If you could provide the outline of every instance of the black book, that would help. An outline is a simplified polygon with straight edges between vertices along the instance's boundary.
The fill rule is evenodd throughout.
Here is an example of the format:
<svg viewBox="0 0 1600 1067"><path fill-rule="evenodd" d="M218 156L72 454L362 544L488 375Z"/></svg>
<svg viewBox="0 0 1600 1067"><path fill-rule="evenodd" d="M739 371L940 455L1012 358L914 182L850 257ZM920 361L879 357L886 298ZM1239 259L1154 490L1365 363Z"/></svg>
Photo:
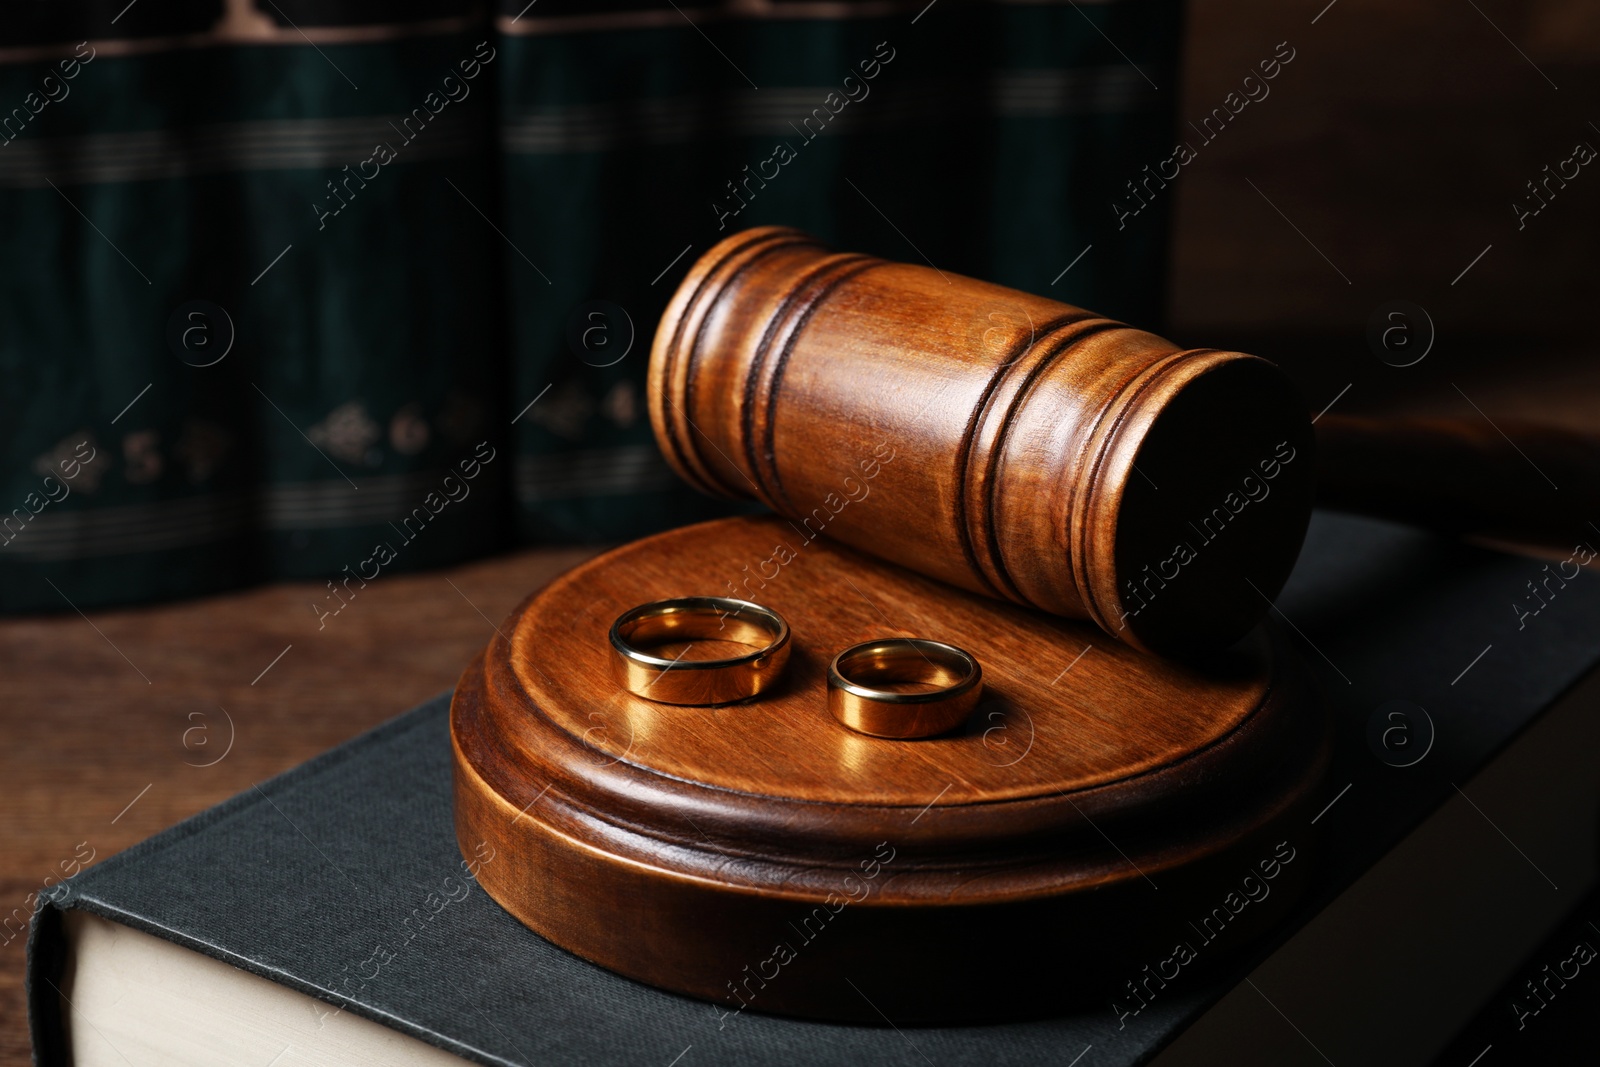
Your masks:
<svg viewBox="0 0 1600 1067"><path fill-rule="evenodd" d="M784 1063L1033 1064L1424 1062L1440 1051L1588 892L1594 880L1600 685L1582 681L1600 652L1600 581L1575 572L1589 546L1549 563L1477 549L1387 524L1319 513L1274 621L1294 631L1336 719L1336 754L1323 808L1303 828L1315 886L1291 919L1242 958L1183 973L1136 996L1135 975L1105 975L1103 999L1066 1005L1052 1018L983 1026L901 1028L826 1024L723 1010L633 982L582 961L528 931L490 900L472 877L492 853L463 857L453 834L446 696L439 698L61 883L35 916L28 948L28 1005L38 1065L343 1063L630 1064ZM1192 941L1179 916L1153 902L1150 920Z"/></svg>

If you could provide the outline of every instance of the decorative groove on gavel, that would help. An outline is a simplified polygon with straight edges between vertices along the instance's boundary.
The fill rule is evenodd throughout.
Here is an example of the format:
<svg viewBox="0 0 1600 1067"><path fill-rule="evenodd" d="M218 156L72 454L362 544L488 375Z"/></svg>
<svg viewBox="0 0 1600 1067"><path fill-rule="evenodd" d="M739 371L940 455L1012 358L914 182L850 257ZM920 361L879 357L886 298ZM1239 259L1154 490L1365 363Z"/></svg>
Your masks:
<svg viewBox="0 0 1600 1067"><path fill-rule="evenodd" d="M1274 365L1245 354L1179 346L1067 304L924 267L832 251L798 231L770 226L733 235L710 250L691 269L662 316L650 360L649 401L656 437L673 468L706 493L755 498L790 519L795 538L714 590L760 602L760 587L781 579L782 561L821 533L957 586L1093 623L1135 646L1163 653L1200 652L1230 645L1259 621L1287 576L1304 537L1313 493L1312 437L1305 405Z"/></svg>

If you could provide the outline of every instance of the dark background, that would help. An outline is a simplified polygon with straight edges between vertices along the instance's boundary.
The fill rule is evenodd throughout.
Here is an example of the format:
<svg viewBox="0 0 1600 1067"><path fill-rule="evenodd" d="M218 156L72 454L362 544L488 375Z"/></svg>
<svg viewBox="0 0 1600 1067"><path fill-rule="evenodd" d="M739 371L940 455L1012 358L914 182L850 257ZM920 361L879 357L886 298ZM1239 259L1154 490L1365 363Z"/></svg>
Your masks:
<svg viewBox="0 0 1600 1067"><path fill-rule="evenodd" d="M1453 379L1495 418L1521 416L1592 428L1597 379L1587 331L1596 302L1595 239L1600 233L1600 183L1585 170L1519 233L1512 203L1529 199L1524 184L1569 156L1578 140L1600 149L1600 17L1600 6L1581 0L1445 0L1339 0L1312 25L1290 13L1315 17L1323 2L1287 5L1258 0L1190 4L1181 117L1205 113L1285 35L1299 52L1266 101L1250 107L1188 168L1178 182L1168 327L1176 341L1256 351L1291 370L1315 411L1351 382L1338 410L1426 410L1463 416L1472 412L1449 385ZM1366 321L1376 308L1391 300L1408 300L1428 310L1440 336L1428 358L1412 368L1394 369L1373 358L1365 342ZM1458 274L1490 244L1492 248L1453 286Z"/></svg>

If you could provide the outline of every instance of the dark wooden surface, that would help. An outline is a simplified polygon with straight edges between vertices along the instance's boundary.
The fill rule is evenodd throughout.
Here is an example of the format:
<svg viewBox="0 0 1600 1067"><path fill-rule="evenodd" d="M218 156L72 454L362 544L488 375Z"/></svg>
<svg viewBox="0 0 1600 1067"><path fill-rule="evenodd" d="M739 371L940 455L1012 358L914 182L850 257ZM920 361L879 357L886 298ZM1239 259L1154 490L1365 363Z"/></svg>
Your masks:
<svg viewBox="0 0 1600 1067"><path fill-rule="evenodd" d="M86 842L98 861L359 733L450 687L510 608L533 587L593 553L568 549L527 552L443 572L394 576L372 583L320 632L308 602L326 592L320 586L287 583L222 597L130 610L94 612L91 623L75 613L0 621L0 701L5 743L0 749L0 884L5 914L27 915L26 899ZM30 1062L22 995L24 938L0 947L0 1061L11 1066ZM223 707L237 730L231 751L212 766L225 749L229 730Z"/></svg>
<svg viewBox="0 0 1600 1067"><path fill-rule="evenodd" d="M1310 414L1282 372L1258 357L1210 348L1187 348L1071 305L925 266L830 250L799 230L762 226L726 237L693 264L661 318L651 353L648 396L657 443L678 474L707 493L757 499L792 520L796 537L828 536L971 591L1082 620L1137 648L1175 655L1228 647L1262 619L1298 554L1311 506Z"/></svg>
<svg viewBox="0 0 1600 1067"><path fill-rule="evenodd" d="M1474 355L1500 360L1532 338L1579 337L1589 330L1596 287L1588 247L1600 223L1600 176L1589 166L1520 230L1511 204L1529 198L1524 184L1569 156L1579 140L1600 149L1593 104L1600 87L1600 8L1588 0L1348 0L1283 3L1278 0L1205 0L1189 4L1179 122L1200 120L1283 40L1297 51L1264 100L1249 104L1212 143L1204 144L1174 185L1176 217L1170 335L1180 343L1225 345L1279 359L1281 355L1233 340L1234 332L1323 332L1348 337L1351 356L1365 352L1360 335L1370 311L1387 300L1404 299L1426 306L1443 332L1475 347ZM1494 247L1454 285L1453 280L1490 244Z"/></svg>
<svg viewBox="0 0 1600 1067"><path fill-rule="evenodd" d="M1600 529L1591 524L1600 514L1600 435L1566 430L1548 423L1478 417L1362 416L1329 414L1317 424L1318 504L1399 520L1448 533L1563 548L1588 540Z"/></svg>
<svg viewBox="0 0 1600 1067"><path fill-rule="evenodd" d="M1160 886L1165 908L1213 898L1222 883L1282 841L1281 825L1314 798L1327 755L1325 720L1283 635L1266 626L1238 648L1191 666L1143 654L1087 625L962 591L824 539L802 543L782 518L733 518L667 532L617 549L559 578L517 611L457 692L451 720L456 750L456 829L465 856L491 846L498 859L478 874L485 889L541 934L585 957L655 985L762 1010L873 1022L879 1009L902 1023L982 1018L1054 1007L1079 989L1057 975L1063 957L1088 981L1162 946L1146 942L1147 880ZM715 707L660 705L617 689L608 666L610 621L639 602L693 594L788 540L796 554L753 598L786 618L794 635L787 673L779 686L744 704ZM827 710L826 665L839 650L864 641L909 635L950 642L971 652L985 668L985 697L960 729L911 742L866 737L839 726ZM775 938L801 957L782 964L782 979L730 993L745 967L772 957ZM843 972L871 993L871 1005L837 978ZM806 935L792 924L820 915Z"/></svg>

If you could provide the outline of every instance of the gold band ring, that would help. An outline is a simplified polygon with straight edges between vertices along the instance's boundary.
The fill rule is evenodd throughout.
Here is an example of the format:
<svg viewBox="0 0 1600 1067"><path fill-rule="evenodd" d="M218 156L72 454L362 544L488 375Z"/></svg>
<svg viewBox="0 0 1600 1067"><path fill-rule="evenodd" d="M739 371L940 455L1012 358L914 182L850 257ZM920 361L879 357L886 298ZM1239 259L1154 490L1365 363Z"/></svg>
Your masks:
<svg viewBox="0 0 1600 1067"><path fill-rule="evenodd" d="M747 601L718 597L689 597L650 602L633 608L618 617L609 633L613 679L627 691L651 701L679 705L713 706L744 700L770 688L782 674L790 652L790 632L787 623L776 612ZM752 647L748 654L720 659L663 658L645 650L665 644L698 640L722 640Z"/></svg>
<svg viewBox="0 0 1600 1067"><path fill-rule="evenodd" d="M872 736L900 739L933 736L955 728L967 720L982 694L982 668L973 655L955 646L924 639L896 638L863 643L847 648L834 659L829 670L829 709L837 720L847 728ZM930 690L905 692L879 687L887 683L915 683L935 687Z"/></svg>

